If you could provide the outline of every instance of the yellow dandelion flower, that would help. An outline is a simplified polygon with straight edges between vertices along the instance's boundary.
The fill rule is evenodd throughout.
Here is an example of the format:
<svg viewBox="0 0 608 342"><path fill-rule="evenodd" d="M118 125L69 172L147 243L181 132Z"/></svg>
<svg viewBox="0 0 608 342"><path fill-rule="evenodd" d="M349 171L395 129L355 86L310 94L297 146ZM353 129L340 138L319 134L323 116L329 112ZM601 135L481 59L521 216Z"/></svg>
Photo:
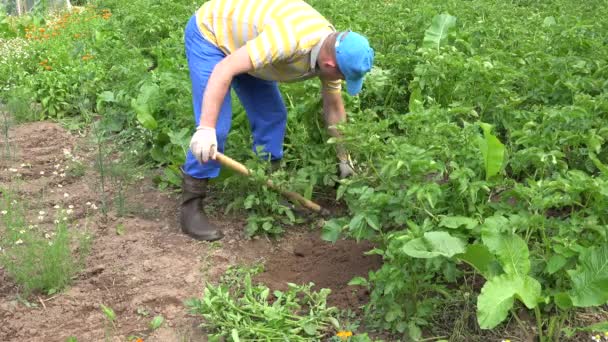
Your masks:
<svg viewBox="0 0 608 342"><path fill-rule="evenodd" d="M353 335L351 331L340 331L336 333L336 336L340 338L340 340L345 341L350 337Z"/></svg>

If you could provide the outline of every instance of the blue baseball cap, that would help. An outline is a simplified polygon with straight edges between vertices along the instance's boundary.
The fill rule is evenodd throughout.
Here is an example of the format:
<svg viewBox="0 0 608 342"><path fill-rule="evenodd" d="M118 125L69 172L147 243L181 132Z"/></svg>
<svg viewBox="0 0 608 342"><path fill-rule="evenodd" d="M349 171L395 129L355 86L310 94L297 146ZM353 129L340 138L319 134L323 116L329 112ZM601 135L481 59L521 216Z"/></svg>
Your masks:
<svg viewBox="0 0 608 342"><path fill-rule="evenodd" d="M368 40L363 36L355 32L349 31L339 33L336 39L335 48L336 58L339 69L345 77L346 82L347 92L352 96L356 95L361 91L365 74L371 70L374 59L374 51L370 46Z"/></svg>

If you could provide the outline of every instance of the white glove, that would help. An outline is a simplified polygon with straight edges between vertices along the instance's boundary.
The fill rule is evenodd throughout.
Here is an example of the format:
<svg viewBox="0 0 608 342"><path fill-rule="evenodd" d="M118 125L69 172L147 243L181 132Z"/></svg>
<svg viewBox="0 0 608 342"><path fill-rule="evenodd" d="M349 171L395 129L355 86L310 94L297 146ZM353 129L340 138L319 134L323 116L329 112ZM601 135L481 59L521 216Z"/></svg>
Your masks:
<svg viewBox="0 0 608 342"><path fill-rule="evenodd" d="M215 159L215 156L217 148L217 144L216 131L214 128L202 126L199 126L194 134L191 139L190 145L190 149L195 157L200 163L204 163L211 159Z"/></svg>
<svg viewBox="0 0 608 342"><path fill-rule="evenodd" d="M340 176L339 178L342 179L346 178L355 174L354 169L354 167L350 158L350 156L349 156L344 160L340 160L339 166Z"/></svg>

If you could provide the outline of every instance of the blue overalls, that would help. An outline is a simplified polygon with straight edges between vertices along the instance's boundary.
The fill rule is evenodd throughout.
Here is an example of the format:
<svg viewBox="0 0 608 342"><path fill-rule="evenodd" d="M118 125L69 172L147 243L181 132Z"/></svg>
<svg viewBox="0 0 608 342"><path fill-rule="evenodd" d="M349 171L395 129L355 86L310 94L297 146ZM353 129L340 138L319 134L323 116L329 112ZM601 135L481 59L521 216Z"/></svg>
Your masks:
<svg viewBox="0 0 608 342"><path fill-rule="evenodd" d="M246 112L252 129L253 141L252 150L256 152L258 146L263 146L263 151L271 154L271 160L280 160L283 155L283 145L287 115L287 111L279 90L277 82L259 79L247 74L241 74L234 77L231 84ZM203 95L213 69L226 55L217 47L203 38L197 26L195 16L192 16L185 29L185 47L192 85L192 97L194 110L195 128L199 125ZM190 150L188 150L186 161L183 167L184 172L194 178L216 178L220 172L220 165L217 161L211 160L203 164L199 163ZM216 133L218 145L218 151L223 153L230 128L232 116L230 89L226 95L221 106L216 126Z"/></svg>

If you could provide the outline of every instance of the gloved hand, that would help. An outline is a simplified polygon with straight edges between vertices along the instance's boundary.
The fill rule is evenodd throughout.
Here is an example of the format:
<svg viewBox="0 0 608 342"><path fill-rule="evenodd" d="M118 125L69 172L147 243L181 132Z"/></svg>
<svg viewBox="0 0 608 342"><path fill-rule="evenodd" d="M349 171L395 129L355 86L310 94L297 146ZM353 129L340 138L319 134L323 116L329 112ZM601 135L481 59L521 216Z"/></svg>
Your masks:
<svg viewBox="0 0 608 342"><path fill-rule="evenodd" d="M349 154L347 157L339 161L339 171L340 173L339 178L342 179L346 178L355 174L354 167L351 160Z"/></svg>
<svg viewBox="0 0 608 342"><path fill-rule="evenodd" d="M211 159L215 159L215 155L217 148L217 144L216 131L214 128L202 126L199 126L194 134L191 139L190 145L190 149L195 157L200 163L204 163Z"/></svg>

